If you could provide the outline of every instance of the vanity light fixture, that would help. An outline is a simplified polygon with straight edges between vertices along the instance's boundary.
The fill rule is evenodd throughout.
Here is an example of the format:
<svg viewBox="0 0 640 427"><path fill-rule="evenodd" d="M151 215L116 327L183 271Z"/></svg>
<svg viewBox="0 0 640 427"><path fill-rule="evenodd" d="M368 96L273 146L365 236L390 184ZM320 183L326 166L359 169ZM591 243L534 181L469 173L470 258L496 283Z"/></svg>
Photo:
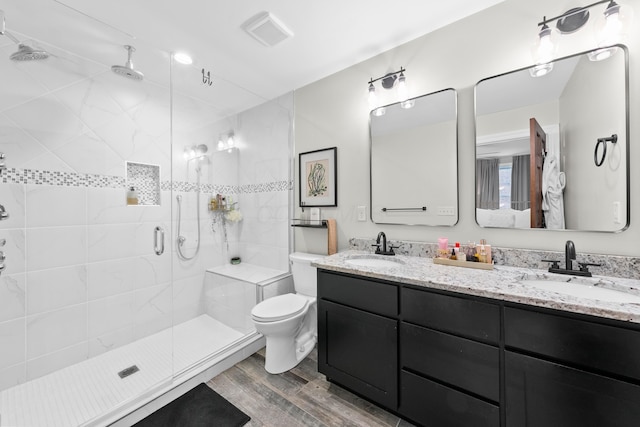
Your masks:
<svg viewBox="0 0 640 427"><path fill-rule="evenodd" d="M205 157L207 150L208 152L208 147L203 144L199 144L201 145L196 145L188 147L185 147L183 153L183 157L188 160L193 160L193 159Z"/></svg>
<svg viewBox="0 0 640 427"><path fill-rule="evenodd" d="M391 89L395 86L397 86L398 98L400 99L402 108L411 108L414 104L414 102L408 100L408 93L406 83L405 69L401 66L400 70L388 73L376 79L371 78L368 85L369 108L376 117L385 114L386 110L384 107L378 107L378 102L374 83L380 81L381 85L384 89Z"/></svg>
<svg viewBox="0 0 640 427"><path fill-rule="evenodd" d="M536 40L532 48L532 55L536 65L529 70L532 76L537 77L547 74L552 70L554 57L558 44L555 38L555 32L547 25L555 21L557 32L561 34L571 34L577 31L585 25L589 19L590 15L589 9L600 4L608 3L603 13L596 22L596 44L599 49L589 54L589 59L593 61L603 60L611 56L617 49L614 45L623 41L630 26L633 10L629 7L621 7L615 0L601 0L586 6L571 9L560 15L549 19L545 17L537 25L540 29L537 35Z"/></svg>
<svg viewBox="0 0 640 427"><path fill-rule="evenodd" d="M218 151L228 150L229 153L236 145L234 132L232 130L226 134L220 134L217 146Z"/></svg>

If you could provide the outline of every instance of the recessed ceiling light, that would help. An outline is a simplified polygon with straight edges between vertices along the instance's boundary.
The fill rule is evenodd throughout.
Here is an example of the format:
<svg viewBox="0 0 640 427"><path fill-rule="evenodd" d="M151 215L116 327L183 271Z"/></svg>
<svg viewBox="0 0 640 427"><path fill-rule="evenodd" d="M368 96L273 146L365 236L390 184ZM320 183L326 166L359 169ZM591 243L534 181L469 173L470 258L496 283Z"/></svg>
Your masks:
<svg viewBox="0 0 640 427"><path fill-rule="evenodd" d="M186 65L189 65L193 63L193 60L190 55L187 54L183 52L178 52L174 54L174 58L178 63Z"/></svg>

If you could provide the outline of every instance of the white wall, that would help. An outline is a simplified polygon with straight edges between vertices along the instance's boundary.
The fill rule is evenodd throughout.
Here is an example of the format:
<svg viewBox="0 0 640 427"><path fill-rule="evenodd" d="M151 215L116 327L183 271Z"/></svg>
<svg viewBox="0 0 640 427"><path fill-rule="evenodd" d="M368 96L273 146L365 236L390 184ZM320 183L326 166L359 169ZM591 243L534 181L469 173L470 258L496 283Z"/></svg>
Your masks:
<svg viewBox="0 0 640 427"><path fill-rule="evenodd" d="M586 66L578 65L570 82L565 89L560 99L560 121L563 125L562 132L562 160L561 167L566 174L567 184L565 192L565 216L568 227L577 229L618 230L623 228L626 209L626 175L620 172L626 169L626 152L621 148L626 140L625 115L625 99L618 99L610 103L599 103L594 100L611 98L613 94L624 94L624 80L619 70L623 68L624 57L620 54L604 61L592 62L585 58L580 59ZM597 138L607 137L617 133L620 143L614 144L607 142L607 158L600 167L595 166L594 151ZM592 85L588 83L605 74L620 76L609 80L603 85ZM614 201L620 204L621 223L614 222L613 207Z"/></svg>
<svg viewBox="0 0 640 427"><path fill-rule="evenodd" d="M535 2L524 0L508 0L498 5L302 88L295 92L296 115L295 120L296 153L334 146L338 146L338 208L323 208L323 216L337 218L339 247L345 250L350 237L374 238L382 229L391 240L396 239L433 242L441 235L455 241L486 239L495 246L555 250L562 250L567 239L573 239L579 252L638 255L636 247L640 234L637 224L640 219L640 199L637 195L640 181L640 168L634 168L640 161L639 139L640 122L632 120L630 125L631 175L631 226L622 233L559 232L542 230L518 230L484 229L475 224L475 162L474 85L481 79L531 65L530 46L537 32L536 25L543 16L556 16L577 5L569 1L544 0ZM404 66L411 97L451 87L458 91L458 129L459 221L455 227L435 227L383 226L356 220L356 206L369 204L369 185L367 81ZM577 33L560 38L558 58L593 48L591 22ZM326 235L312 230L295 230L295 249L326 254ZM637 75L640 64L640 25L635 25L629 38L630 76ZM630 117L637 117L640 97L640 80L632 78L630 84ZM638 2L626 2L627 6L635 7L635 17L640 16ZM382 104L391 103L397 99L382 99ZM601 14L600 7L593 9L592 15Z"/></svg>

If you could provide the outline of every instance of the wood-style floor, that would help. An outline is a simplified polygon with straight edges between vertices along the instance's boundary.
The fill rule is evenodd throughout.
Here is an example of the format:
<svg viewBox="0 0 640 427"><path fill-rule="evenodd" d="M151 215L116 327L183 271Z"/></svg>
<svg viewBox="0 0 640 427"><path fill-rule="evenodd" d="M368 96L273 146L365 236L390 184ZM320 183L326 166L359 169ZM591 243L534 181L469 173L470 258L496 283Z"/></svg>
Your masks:
<svg viewBox="0 0 640 427"><path fill-rule="evenodd" d="M296 367L292 370L278 375L268 374L264 369L264 349L210 380L207 384L213 389L252 418L246 426L251 427L326 426L411 427L411 424L334 384L327 382L324 376L317 371L317 350L315 350Z"/></svg>

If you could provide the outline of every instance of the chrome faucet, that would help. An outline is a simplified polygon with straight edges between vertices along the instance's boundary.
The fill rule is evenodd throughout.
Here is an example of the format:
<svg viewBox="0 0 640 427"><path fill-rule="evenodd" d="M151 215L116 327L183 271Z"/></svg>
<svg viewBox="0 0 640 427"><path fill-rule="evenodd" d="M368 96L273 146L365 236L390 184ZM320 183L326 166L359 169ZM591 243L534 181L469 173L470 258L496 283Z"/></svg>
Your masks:
<svg viewBox="0 0 640 427"><path fill-rule="evenodd" d="M543 260L541 261L552 263L548 270L551 273L574 275L586 277L591 277L592 273L588 269L589 266L601 266L601 264L578 262L579 269L573 269L573 261L578 259L577 258L575 246L573 241L567 240L565 244L565 262L566 264L564 269L559 267L560 261L556 260Z"/></svg>
<svg viewBox="0 0 640 427"><path fill-rule="evenodd" d="M386 255L395 255L394 249L398 248L395 246L389 245L389 248L387 248L387 241L385 233L381 231L378 235L376 239L376 243L371 246L376 246L375 254ZM380 247L382 244L382 250ZM382 238L382 243L380 242Z"/></svg>

